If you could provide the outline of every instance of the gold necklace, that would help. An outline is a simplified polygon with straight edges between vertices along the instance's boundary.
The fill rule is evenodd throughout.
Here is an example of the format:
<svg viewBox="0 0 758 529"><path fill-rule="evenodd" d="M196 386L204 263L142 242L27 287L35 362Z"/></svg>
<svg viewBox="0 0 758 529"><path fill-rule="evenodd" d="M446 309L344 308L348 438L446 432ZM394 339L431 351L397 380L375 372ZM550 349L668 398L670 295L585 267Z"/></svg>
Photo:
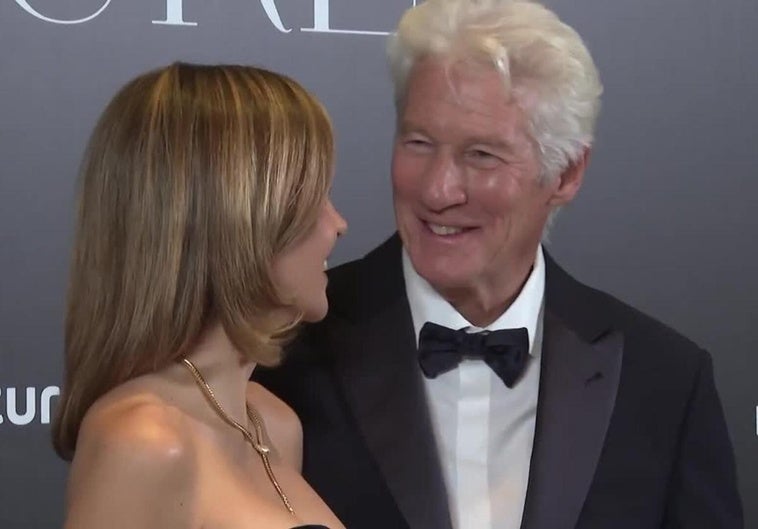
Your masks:
<svg viewBox="0 0 758 529"><path fill-rule="evenodd" d="M196 383L217 413L226 423L240 431L249 443L260 456L268 477L284 505L291 515L296 515L286 495L276 479L271 466L268 456L270 448L264 444L263 422L256 410L246 403L246 409L248 417L254 425L256 436L255 440L250 431L226 413L216 398L212 390L196 366L188 358L183 358L182 361L192 375Z"/></svg>

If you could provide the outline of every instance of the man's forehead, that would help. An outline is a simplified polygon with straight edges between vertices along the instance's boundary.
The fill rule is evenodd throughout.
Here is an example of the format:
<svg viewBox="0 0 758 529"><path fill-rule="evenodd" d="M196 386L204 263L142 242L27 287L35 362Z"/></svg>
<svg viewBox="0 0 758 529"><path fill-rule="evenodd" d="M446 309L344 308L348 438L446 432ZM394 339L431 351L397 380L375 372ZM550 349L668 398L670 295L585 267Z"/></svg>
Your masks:
<svg viewBox="0 0 758 529"><path fill-rule="evenodd" d="M410 78L405 103L399 116L398 131L421 130L430 127L453 128L476 139L488 139L490 143L505 141L522 133L525 122L523 112L506 89L499 72L493 67L465 62L455 62L427 59L415 67Z"/></svg>
<svg viewBox="0 0 758 529"><path fill-rule="evenodd" d="M500 110L507 111L515 102L507 83L496 68L476 62L435 58L425 58L412 69L406 92L406 103L412 102L414 106L427 101L461 107L461 110L488 115Z"/></svg>

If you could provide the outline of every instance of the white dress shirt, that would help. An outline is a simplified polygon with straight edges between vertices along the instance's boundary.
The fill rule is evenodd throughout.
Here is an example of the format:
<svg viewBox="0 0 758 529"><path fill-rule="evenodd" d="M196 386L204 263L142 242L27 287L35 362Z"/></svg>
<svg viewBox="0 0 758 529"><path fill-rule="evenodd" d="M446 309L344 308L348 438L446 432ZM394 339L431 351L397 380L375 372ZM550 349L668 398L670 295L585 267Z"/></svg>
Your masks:
<svg viewBox="0 0 758 529"><path fill-rule="evenodd" d="M478 360L463 360L458 368L431 379L424 379L431 418L446 486L454 529L518 529L521 523L525 501L535 428L539 381L542 334L542 307L545 283L544 257L540 246L531 273L515 301L487 330L524 327L529 331L530 357L522 377L512 388L508 388L485 362ZM403 250L403 271L417 342L422 325L428 321L454 329L466 328L472 332L483 330L472 325L433 289L414 269L407 254Z"/></svg>

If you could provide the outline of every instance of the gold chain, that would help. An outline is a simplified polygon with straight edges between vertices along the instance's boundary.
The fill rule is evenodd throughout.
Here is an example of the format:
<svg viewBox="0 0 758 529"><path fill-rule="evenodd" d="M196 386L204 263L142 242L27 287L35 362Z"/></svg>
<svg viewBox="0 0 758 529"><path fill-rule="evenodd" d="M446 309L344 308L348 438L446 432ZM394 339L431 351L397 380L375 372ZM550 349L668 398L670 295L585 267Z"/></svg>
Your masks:
<svg viewBox="0 0 758 529"><path fill-rule="evenodd" d="M229 425L240 431L249 443L260 456L268 477L284 505L291 515L296 515L286 495L277 480L272 469L268 456L270 449L264 442L263 427L263 420L250 405L246 404L247 415L255 427L256 439L254 439L252 433L241 424L227 414L216 398L212 390L196 366L188 358L183 358L182 361L192 375L197 384L219 416Z"/></svg>

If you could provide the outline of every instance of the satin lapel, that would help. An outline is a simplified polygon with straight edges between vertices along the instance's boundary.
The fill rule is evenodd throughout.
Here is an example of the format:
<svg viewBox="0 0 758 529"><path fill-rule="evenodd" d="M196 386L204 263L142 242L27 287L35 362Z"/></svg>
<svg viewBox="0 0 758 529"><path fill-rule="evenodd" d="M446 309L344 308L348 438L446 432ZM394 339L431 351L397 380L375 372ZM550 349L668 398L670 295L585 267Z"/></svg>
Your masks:
<svg viewBox="0 0 758 529"><path fill-rule="evenodd" d="M596 469L613 409L620 375L624 337L618 332L610 331L591 341L585 340L554 315L546 311L545 319L542 366L534 446L531 460L530 475L522 529L567 529L575 527Z"/></svg>
<svg viewBox="0 0 758 529"><path fill-rule="evenodd" d="M383 263L384 275L372 275L371 281L380 283L381 295L374 295L377 285L362 291L366 304L378 301L371 309L356 315L346 326L340 340L342 353L336 365L336 373L359 429L401 511L412 529L452 529L443 478L430 420L422 378L416 358L415 339L410 312L402 284L398 286L395 273L386 271L392 267L401 267L399 242L390 261Z"/></svg>

